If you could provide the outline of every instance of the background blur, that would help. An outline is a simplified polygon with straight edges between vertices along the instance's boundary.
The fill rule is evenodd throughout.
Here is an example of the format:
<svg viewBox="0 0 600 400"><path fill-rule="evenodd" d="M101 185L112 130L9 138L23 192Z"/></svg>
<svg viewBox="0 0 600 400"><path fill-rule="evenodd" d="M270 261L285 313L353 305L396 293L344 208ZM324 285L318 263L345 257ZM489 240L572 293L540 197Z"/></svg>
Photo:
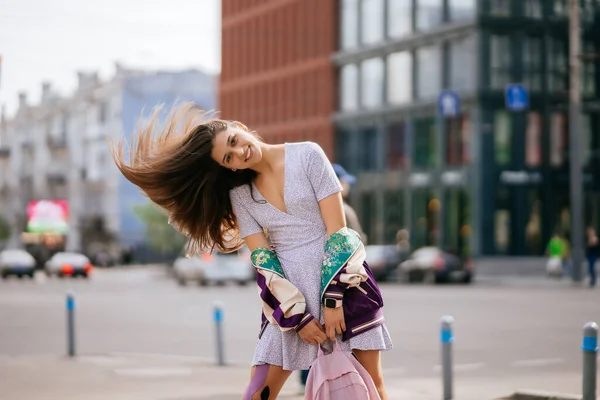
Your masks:
<svg viewBox="0 0 600 400"><path fill-rule="evenodd" d="M569 0L189 0L152 1L0 0L0 273L0 387L8 387L11 399L61 398L237 399L245 384L260 314L246 249L234 254L205 254L189 259L181 256L185 238L115 169L105 140L130 139L139 118L146 118L154 106L190 101L248 125L270 143L313 141L321 145L330 159L356 177L346 200L356 211L368 242L367 259L386 293L386 314L397 349L383 360L392 399L439 398L438 319L445 313L457 317L457 367L463 382L461 398L481 400L482 393L506 394L521 386L577 392L580 388L579 330L585 321L600 320L597 291L581 291L554 277L570 273L573 210L569 190L573 153L582 167L582 185L574 191L582 202L581 235L586 227L600 229L600 0L580 0L580 101L579 152L570 153L569 82ZM64 294L71 289L78 297L78 366L54 357L65 354ZM214 369L212 301L225 302L227 359L237 367ZM557 256L564 262L550 269L547 255ZM581 262L591 234L578 244ZM160 378L141 388L136 378ZM454 281L475 286L428 284ZM400 285L422 280L427 285ZM69 279L81 275L91 280Z"/></svg>

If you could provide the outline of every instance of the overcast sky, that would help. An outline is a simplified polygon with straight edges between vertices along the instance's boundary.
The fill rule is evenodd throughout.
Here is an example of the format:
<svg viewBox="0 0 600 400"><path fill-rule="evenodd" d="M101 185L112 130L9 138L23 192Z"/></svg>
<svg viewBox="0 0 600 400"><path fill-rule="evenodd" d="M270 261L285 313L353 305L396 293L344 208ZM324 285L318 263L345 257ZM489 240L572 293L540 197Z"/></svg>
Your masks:
<svg viewBox="0 0 600 400"><path fill-rule="evenodd" d="M29 103L39 103L42 81L49 81L61 94L68 94L76 88L77 71L99 71L101 78L108 78L114 73L114 62L119 61L125 66L148 69L160 69L173 70L185 68L196 68L211 72L218 72L220 68L220 0L0 0L0 55L2 59L0 82L0 104L5 104L10 115L16 111L18 91L27 91Z"/></svg>

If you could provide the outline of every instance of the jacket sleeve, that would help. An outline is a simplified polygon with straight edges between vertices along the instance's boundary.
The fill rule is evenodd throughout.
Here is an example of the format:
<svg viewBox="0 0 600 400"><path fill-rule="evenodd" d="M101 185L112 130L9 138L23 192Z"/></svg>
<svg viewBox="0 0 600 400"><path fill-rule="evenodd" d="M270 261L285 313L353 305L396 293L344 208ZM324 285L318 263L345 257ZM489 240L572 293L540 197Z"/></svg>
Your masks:
<svg viewBox="0 0 600 400"><path fill-rule="evenodd" d="M263 315L270 323L275 324L283 331L294 330L299 331L313 319L312 315L306 311L306 302L304 297L300 291L289 281L285 277L283 269L276 255L272 250L264 248L256 248L251 255L252 264L256 271L256 280L258 285L259 295L262 301L263 309Z"/></svg>
<svg viewBox="0 0 600 400"><path fill-rule="evenodd" d="M366 254L364 246L357 233L348 228L344 227L330 236L327 241L325 251L321 272L321 299L323 302L326 298L339 300L343 299L345 291L350 288L355 287L360 288L360 284L368 280L368 275L364 266Z"/></svg>

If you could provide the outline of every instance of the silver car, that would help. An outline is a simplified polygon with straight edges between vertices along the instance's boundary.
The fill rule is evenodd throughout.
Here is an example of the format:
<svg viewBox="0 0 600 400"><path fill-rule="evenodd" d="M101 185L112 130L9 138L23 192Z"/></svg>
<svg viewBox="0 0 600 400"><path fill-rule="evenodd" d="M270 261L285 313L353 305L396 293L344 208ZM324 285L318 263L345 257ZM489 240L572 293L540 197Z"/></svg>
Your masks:
<svg viewBox="0 0 600 400"><path fill-rule="evenodd" d="M75 277L80 276L87 278L92 271L93 267L89 258L82 254L67 252L60 252L55 254L45 263L44 268L45 271L48 276L56 276L60 277L69 276Z"/></svg>
<svg viewBox="0 0 600 400"><path fill-rule="evenodd" d="M223 253L215 251L211 254L207 253L197 256L189 258L182 256L176 259L173 265L173 273L175 278L180 285L185 285L189 282L194 282L202 285L206 285L210 283L219 284L224 284L228 282L234 282L238 284L243 285L255 280L255 273L250 261L250 253L248 249L244 247L237 252L227 253Z"/></svg>
<svg viewBox="0 0 600 400"><path fill-rule="evenodd" d="M35 267L36 261L29 253L24 250L18 249L11 249L0 252L0 272L3 279L6 279L9 275L14 275L20 278L27 276L33 279L35 272Z"/></svg>

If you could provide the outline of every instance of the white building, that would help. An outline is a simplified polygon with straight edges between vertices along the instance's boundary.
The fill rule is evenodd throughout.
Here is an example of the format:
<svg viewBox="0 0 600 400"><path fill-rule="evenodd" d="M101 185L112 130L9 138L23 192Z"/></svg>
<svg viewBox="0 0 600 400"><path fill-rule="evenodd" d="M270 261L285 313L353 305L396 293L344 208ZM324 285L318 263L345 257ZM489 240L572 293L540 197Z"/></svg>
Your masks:
<svg viewBox="0 0 600 400"><path fill-rule="evenodd" d="M96 73L78 73L78 89L69 97L58 97L47 82L43 84L42 97L38 105L29 105L25 93L19 94L19 109L10 120L3 115L0 125L0 215L12 225L12 237L8 245L12 247L21 246L23 241L42 237L26 234L27 218L26 210L28 202L42 199L67 200L69 208L69 226L64 245L68 250L91 252L92 243L131 245L144 242L143 226L133 213L132 206L146 201L133 186L121 176L111 159L107 141L129 138L142 112L149 114L154 106L161 104L169 105L179 101L193 101L206 109L214 109L216 94L216 77L194 70L175 72L146 72L127 70L117 64L115 76L107 82L101 81Z"/></svg>

